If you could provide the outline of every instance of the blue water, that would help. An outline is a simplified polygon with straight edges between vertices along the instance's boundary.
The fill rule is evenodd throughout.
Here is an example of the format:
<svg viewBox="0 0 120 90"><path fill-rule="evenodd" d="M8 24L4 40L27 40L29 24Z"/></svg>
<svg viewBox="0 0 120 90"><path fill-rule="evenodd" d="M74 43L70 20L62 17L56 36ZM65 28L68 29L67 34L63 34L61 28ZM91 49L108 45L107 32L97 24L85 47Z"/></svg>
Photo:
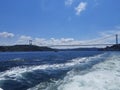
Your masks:
<svg viewBox="0 0 120 90"><path fill-rule="evenodd" d="M90 51L62 51L60 52L0 52L0 90L120 90L120 52L110 52Z"/></svg>

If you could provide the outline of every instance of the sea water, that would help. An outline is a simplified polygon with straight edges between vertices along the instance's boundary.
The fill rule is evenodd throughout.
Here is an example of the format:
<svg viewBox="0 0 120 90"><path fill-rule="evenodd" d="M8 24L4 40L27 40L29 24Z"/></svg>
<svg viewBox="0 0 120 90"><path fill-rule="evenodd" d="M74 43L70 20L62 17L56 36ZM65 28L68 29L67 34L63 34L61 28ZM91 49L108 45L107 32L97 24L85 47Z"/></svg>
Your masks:
<svg viewBox="0 0 120 90"><path fill-rule="evenodd" d="M91 51L61 51L59 52L0 52L0 90L120 90L120 52L111 52Z"/></svg>

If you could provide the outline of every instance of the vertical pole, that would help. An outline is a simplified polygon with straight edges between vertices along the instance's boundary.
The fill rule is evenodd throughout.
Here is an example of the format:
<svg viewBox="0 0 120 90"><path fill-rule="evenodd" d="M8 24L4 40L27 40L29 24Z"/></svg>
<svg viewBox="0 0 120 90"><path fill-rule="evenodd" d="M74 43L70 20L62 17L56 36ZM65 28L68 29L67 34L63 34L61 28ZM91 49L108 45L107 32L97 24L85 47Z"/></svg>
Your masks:
<svg viewBox="0 0 120 90"><path fill-rule="evenodd" d="M118 34L116 34L116 44L118 44Z"/></svg>
<svg viewBox="0 0 120 90"><path fill-rule="evenodd" d="M29 40L29 45L32 45L32 40Z"/></svg>

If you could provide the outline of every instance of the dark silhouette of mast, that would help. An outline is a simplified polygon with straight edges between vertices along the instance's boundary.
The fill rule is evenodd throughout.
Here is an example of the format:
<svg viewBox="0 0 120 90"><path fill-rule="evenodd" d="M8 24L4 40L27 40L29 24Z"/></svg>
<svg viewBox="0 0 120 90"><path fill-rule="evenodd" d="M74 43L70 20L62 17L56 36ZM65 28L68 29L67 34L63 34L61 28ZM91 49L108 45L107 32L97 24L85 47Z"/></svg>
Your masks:
<svg viewBox="0 0 120 90"><path fill-rule="evenodd" d="M116 34L116 46L118 43L118 34Z"/></svg>
<svg viewBox="0 0 120 90"><path fill-rule="evenodd" d="M29 40L29 45L32 45L32 40Z"/></svg>

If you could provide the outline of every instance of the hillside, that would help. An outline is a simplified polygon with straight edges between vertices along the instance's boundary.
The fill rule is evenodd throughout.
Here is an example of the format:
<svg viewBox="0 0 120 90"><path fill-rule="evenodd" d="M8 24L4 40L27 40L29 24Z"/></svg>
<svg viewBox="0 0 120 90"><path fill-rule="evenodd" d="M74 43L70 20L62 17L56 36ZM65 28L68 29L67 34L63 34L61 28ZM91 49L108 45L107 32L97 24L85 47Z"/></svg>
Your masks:
<svg viewBox="0 0 120 90"><path fill-rule="evenodd" d="M9 52L22 51L54 51L56 50L48 47L42 47L41 45L41 47L34 45L15 45L13 46L0 46L0 50L1 52L5 52L9 51L7 52L11 51Z"/></svg>
<svg viewBox="0 0 120 90"><path fill-rule="evenodd" d="M107 51L120 51L120 44L116 44L112 46L108 46L102 50Z"/></svg>

